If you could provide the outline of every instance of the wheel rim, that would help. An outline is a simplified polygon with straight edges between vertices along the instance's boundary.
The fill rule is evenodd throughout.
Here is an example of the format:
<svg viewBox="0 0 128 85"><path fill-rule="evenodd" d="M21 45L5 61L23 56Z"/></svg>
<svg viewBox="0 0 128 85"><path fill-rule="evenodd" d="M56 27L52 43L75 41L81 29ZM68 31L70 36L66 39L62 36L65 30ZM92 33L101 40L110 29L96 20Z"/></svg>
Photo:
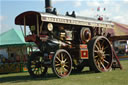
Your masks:
<svg viewBox="0 0 128 85"><path fill-rule="evenodd" d="M98 40L94 43L93 53L95 54L93 54L94 56L93 55L94 62L96 66L99 71L103 71L104 72L109 70L112 64L112 51L109 41L104 38L102 38Z"/></svg>
<svg viewBox="0 0 128 85"><path fill-rule="evenodd" d="M71 71L72 67L72 63L71 58L69 54L67 52L63 51L64 52L60 52L55 55L54 62L54 68L55 74L59 77L65 77L69 75Z"/></svg>
<svg viewBox="0 0 128 85"><path fill-rule="evenodd" d="M42 65L44 61L43 60L42 56L41 56L35 55L37 56L32 56L34 57L30 56L32 57L29 62L28 66L28 70L31 76L36 77L41 77L45 75L47 71L47 67L45 67Z"/></svg>

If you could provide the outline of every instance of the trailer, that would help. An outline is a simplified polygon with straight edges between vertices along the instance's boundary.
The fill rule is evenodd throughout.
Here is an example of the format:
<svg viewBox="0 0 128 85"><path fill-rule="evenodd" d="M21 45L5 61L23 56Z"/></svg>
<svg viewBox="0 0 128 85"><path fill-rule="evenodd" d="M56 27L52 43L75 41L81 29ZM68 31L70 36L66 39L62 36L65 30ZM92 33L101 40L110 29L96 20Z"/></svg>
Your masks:
<svg viewBox="0 0 128 85"><path fill-rule="evenodd" d="M52 69L54 73L57 77L62 78L67 76L70 75L71 71L73 70L79 72L81 72L85 66L88 66L92 71L99 72L105 72L109 71L112 67L113 55L112 47L110 42L108 38L111 35L108 33L106 33L106 30L114 27L113 23L109 21L104 21L101 17L97 19L94 19L86 17L82 17L76 16L75 12L73 10L72 14L66 13L66 15L59 15L54 7L53 11L51 5L51 0L45 0L46 10L46 12L27 11L27 12L22 13L16 17L15 22L16 25L19 25L24 26L24 34L26 42L33 42L38 46L39 50L40 51L34 52L32 52L28 60L28 70L31 76L34 77L39 77L44 76L47 72L48 68L52 68ZM31 33L30 35L26 35L26 29L30 28Z"/></svg>

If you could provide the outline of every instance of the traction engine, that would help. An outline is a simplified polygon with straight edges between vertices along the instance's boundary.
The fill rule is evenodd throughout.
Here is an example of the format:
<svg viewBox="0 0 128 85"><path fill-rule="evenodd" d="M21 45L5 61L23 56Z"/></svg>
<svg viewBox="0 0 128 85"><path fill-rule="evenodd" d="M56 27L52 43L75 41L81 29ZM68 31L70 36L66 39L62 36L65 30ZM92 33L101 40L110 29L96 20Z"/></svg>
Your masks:
<svg viewBox="0 0 128 85"><path fill-rule="evenodd" d="M82 17L76 16L75 12L73 10L72 14L66 13L66 15L59 15L56 10L55 7L52 11L51 4L51 0L45 0L46 10L46 12L42 13L44 12L29 11L22 13L16 17L15 22L16 25L23 25L24 27L24 34L26 42L34 42L37 46L39 49L39 51L35 51L30 54L28 61L28 70L31 76L35 77L39 77L44 76L47 72L48 68L52 68L52 69L54 73L57 77L62 78L68 76L71 72L72 70L77 72L81 72L85 66L90 67L90 70L97 72L106 72L110 70L112 65L113 55L111 44L109 40L108 39L109 34L106 33L106 30L110 28L112 29L115 26L110 21L106 21L93 19L92 18ZM29 28L31 32L31 34L27 35L25 31Z"/></svg>

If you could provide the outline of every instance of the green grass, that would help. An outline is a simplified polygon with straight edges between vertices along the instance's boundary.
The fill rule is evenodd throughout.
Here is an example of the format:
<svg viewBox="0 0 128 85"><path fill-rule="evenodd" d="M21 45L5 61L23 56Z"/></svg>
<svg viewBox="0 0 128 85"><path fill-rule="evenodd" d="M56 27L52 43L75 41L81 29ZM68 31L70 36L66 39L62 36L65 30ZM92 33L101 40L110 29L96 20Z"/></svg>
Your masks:
<svg viewBox="0 0 128 85"><path fill-rule="evenodd" d="M55 76L55 74L54 76L50 70L49 73L45 78L41 78L35 79L31 78L27 72L22 73L18 73L4 74L0 75L0 85L128 85L128 60L123 60L125 61L121 61L122 67L123 65L123 70L117 69L110 72L100 73L95 73L87 72L87 71L86 67L83 72L75 74L72 74L68 77L60 79Z"/></svg>

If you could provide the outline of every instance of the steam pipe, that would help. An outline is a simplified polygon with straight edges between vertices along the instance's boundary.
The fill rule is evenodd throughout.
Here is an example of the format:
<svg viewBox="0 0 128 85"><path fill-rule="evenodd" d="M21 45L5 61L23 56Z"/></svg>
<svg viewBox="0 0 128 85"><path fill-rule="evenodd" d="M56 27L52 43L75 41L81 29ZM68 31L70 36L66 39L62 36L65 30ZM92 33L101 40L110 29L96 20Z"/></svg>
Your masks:
<svg viewBox="0 0 128 85"><path fill-rule="evenodd" d="M45 8L47 13L51 13L52 11L51 0L45 0Z"/></svg>

